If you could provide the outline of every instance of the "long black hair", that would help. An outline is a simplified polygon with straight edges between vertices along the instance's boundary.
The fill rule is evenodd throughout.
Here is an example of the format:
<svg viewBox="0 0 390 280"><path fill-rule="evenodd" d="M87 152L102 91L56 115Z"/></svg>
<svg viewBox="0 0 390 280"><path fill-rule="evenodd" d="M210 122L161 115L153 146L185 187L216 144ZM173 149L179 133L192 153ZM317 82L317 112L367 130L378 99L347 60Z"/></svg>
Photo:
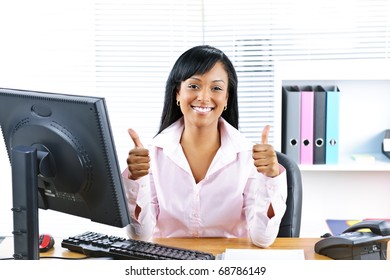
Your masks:
<svg viewBox="0 0 390 280"><path fill-rule="evenodd" d="M221 62L223 65L228 75L228 98L227 109L222 113L222 117L235 128L238 129L238 117L237 84L237 75L233 65L229 58L220 50L214 47L207 45L200 45L192 48L183 53L176 61L169 75L166 85L163 111L162 112L160 127L157 134L161 132L166 128L183 116L179 106L176 103L176 94L180 87L181 83L196 74L202 75L211 70L217 62Z"/></svg>

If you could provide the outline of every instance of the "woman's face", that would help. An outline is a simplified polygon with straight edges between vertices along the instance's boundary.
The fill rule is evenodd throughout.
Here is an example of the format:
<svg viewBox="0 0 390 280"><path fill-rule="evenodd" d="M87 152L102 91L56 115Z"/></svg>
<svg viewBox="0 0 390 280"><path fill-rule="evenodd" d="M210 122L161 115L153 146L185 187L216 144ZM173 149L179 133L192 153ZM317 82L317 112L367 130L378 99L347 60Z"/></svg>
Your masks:
<svg viewBox="0 0 390 280"><path fill-rule="evenodd" d="M221 62L218 62L210 71L202 75L195 75L186 80L181 83L180 88L176 95L176 99L180 102L180 107L184 117L186 125L193 125L199 128L214 125L217 127L218 120L227 104L228 98L228 76Z"/></svg>

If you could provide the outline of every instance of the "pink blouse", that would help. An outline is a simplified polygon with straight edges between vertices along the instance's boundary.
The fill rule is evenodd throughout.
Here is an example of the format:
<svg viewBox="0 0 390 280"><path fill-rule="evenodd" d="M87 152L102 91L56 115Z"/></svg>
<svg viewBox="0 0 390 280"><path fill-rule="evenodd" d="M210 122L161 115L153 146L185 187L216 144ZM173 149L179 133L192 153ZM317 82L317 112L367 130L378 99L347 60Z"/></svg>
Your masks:
<svg viewBox="0 0 390 280"><path fill-rule="evenodd" d="M131 224L126 228L130 238L148 240L153 237L249 237L256 246L267 247L273 243L277 235L280 223L286 208L287 186L285 170L280 164L280 176L269 178L257 172L252 159L252 144L237 130L220 117L221 146L214 158L204 179L196 183L179 141L183 130L183 118L177 121L154 138L149 148L151 163L150 174L137 180L129 180L127 168L123 173L123 178L125 185L131 217ZM276 216L269 219L266 213L271 202ZM137 220L134 212L137 203L141 208L141 212Z"/></svg>

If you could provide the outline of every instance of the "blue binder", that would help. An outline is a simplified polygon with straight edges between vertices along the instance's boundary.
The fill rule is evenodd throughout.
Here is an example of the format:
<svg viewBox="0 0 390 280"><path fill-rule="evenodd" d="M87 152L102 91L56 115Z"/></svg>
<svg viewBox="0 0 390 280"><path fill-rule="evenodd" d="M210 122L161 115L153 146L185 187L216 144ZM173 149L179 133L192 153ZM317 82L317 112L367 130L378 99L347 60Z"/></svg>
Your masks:
<svg viewBox="0 0 390 280"><path fill-rule="evenodd" d="M330 89L326 89L327 96L326 125L326 164L337 164L339 160L339 118L340 96L340 91L336 86Z"/></svg>

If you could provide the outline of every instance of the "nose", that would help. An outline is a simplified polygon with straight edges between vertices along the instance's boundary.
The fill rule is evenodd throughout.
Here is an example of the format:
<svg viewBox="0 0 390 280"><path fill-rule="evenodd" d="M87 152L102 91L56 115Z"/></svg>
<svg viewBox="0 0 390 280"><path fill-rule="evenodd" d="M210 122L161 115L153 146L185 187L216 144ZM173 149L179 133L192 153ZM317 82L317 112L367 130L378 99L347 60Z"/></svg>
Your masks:
<svg viewBox="0 0 390 280"><path fill-rule="evenodd" d="M209 102L210 100L210 94L208 90L207 89L203 89L198 92L197 100L200 101L205 102Z"/></svg>

